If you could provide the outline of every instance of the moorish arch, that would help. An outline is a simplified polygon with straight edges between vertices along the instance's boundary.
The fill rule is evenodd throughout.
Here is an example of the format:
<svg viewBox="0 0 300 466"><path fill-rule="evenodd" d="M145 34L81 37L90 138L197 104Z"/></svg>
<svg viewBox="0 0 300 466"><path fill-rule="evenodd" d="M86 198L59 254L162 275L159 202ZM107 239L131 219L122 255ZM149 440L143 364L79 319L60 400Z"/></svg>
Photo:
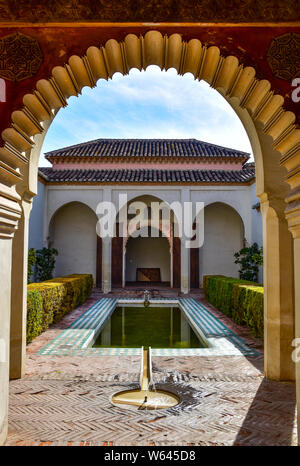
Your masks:
<svg viewBox="0 0 300 466"><path fill-rule="evenodd" d="M155 282L168 283L168 286L172 286L172 242L171 238L166 236L160 229L157 237L148 236L148 237L139 236L135 237L132 234L126 238L124 246L124 283L143 281L143 279L138 275L143 275L140 269L149 269L143 273L150 274L147 278L151 282Z"/></svg>
<svg viewBox="0 0 300 466"><path fill-rule="evenodd" d="M151 194L146 190L141 193L133 192L129 192L129 196L128 202L121 207L117 212L116 223L116 236L112 239L111 268L111 278L112 286L121 287L125 287L128 280L126 279L127 273L127 262L128 258L127 251L127 247L128 241L134 237L139 228L142 237L144 229L146 235L151 236L151 229L156 231L156 235L164 237L168 242L169 268L169 280L164 280L169 282L171 287L180 288L182 271L180 270L181 258L181 243L179 238L174 236L174 231L177 231L175 225L179 223L179 218L177 214L169 203L165 191L159 191L159 196ZM120 224L124 210L130 213L130 207L134 205L134 209L131 211L132 215L128 215L127 221L130 222L132 216L140 213L139 205L147 207L146 220L144 225L137 224L131 232L126 226L125 236L121 238L121 228ZM167 213L166 220L170 219L170 224L165 226L161 221L157 225L152 216L151 203L155 203L161 208L166 209ZM155 246L155 237L151 243ZM156 246L162 245L158 240ZM167 275L164 271L163 276Z"/></svg>
<svg viewBox="0 0 300 466"><path fill-rule="evenodd" d="M230 205L222 202L213 202L206 205L204 209L204 241L203 245L200 249L200 256L199 260L200 264L200 281L204 275L227 275L239 278L239 266L234 263L234 253L238 252L241 248L245 246L245 234L244 223L238 211Z"/></svg>
<svg viewBox="0 0 300 466"><path fill-rule="evenodd" d="M291 342L294 336L294 297L296 305L296 316L300 314L300 302L299 287L294 289L293 272L295 272L295 285L300 282L300 182L299 171L300 149L300 130L295 124L295 114L283 109L284 97L273 92L269 81L255 78L255 68L244 67L235 56L223 57L216 46L206 47L197 38L185 42L179 33L164 37L157 31L149 31L143 36L127 35L123 41L109 40L102 47L90 46L83 57L72 55L64 66L53 67L51 78L39 80L32 94L26 94L23 99L23 108L12 113L11 126L1 133L5 144L0 150L0 179L3 184L1 203L1 222L0 279L3 286L1 301L6 311L4 318L8 320L11 307L11 367L15 366L14 378L24 375L25 361L24 338L27 255L28 223L32 199L36 192L38 159L42 141L46 131L58 110L67 105L67 99L72 95L77 96L84 86L94 87L99 79L110 79L117 71L126 75L131 68L145 69L150 65L156 65L163 69L175 68L179 74L192 73L197 80L203 79L224 96L243 122L252 146L255 158L257 178L257 193L261 201L265 257L264 277L265 291L265 372L267 377L279 380L293 379L294 365L291 358ZM8 349L8 325L4 324L1 335ZM296 335L300 336L299 319L296 317ZM3 396L7 399L7 385L3 381ZM20 291L11 295L11 287ZM3 406L4 418L7 409ZM272 243L276 249L267 246ZM294 239L293 249L291 233ZM10 269L13 275L10 281Z"/></svg>
<svg viewBox="0 0 300 466"><path fill-rule="evenodd" d="M62 276L69 275L73 273L87 273L92 275L95 283L97 279L97 245L98 237L96 231L96 227L98 220L96 213L86 203L75 201L70 202L66 202L55 211L50 219L47 237L48 247L55 248L58 252L55 265L55 276Z"/></svg>

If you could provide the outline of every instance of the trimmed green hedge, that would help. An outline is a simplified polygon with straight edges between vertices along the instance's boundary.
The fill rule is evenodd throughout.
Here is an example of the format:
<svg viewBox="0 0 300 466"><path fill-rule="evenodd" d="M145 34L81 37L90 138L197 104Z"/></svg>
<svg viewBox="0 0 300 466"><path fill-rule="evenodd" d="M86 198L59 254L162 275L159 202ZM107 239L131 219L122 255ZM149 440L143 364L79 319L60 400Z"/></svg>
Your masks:
<svg viewBox="0 0 300 466"><path fill-rule="evenodd" d="M208 275L203 277L203 287L205 295L208 301L219 310L233 319L237 323L243 325L247 325L256 336L263 337L264 317L264 291L263 287L254 282L224 276Z"/></svg>
<svg viewBox="0 0 300 466"><path fill-rule="evenodd" d="M47 329L52 322L56 323L62 319L62 317L79 305L83 304L91 294L93 286L93 278L91 274L74 274L64 277L60 277L38 283L33 283L27 286L27 344L31 341L38 335Z"/></svg>
<svg viewBox="0 0 300 466"><path fill-rule="evenodd" d="M35 337L42 333L42 321L43 301L39 291L29 290L27 293L27 343L31 342Z"/></svg>

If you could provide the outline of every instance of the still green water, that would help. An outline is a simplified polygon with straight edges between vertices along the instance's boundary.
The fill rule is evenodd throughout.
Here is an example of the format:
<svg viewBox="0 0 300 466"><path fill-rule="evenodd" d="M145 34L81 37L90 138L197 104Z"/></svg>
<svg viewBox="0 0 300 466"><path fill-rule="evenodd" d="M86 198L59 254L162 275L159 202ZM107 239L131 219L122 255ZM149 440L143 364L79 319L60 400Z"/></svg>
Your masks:
<svg viewBox="0 0 300 466"><path fill-rule="evenodd" d="M147 349L150 345L153 348L198 348L206 346L197 336L189 324L183 313L176 307L150 307L146 308L142 307L118 307L106 324L94 343L93 347L122 347L133 348L143 346Z"/></svg>

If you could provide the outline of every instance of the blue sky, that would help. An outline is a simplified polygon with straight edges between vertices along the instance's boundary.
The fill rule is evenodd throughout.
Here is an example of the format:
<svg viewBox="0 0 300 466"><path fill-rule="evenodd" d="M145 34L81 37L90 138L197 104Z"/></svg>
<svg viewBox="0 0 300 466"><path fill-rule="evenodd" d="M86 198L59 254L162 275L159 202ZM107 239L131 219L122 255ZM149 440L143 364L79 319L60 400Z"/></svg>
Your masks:
<svg viewBox="0 0 300 466"><path fill-rule="evenodd" d="M118 73L114 75L111 81L100 80L94 89L84 88L80 97L70 97L67 107L59 111L46 136L42 151L43 153L59 148L99 138L193 138L245 151L251 153L251 147L246 133L240 120L225 99L206 83L195 81L191 74L178 76L174 69L164 72L155 66L150 66L147 71L140 72L133 68L127 77ZM42 156L40 160L40 166L47 166L51 165Z"/></svg>

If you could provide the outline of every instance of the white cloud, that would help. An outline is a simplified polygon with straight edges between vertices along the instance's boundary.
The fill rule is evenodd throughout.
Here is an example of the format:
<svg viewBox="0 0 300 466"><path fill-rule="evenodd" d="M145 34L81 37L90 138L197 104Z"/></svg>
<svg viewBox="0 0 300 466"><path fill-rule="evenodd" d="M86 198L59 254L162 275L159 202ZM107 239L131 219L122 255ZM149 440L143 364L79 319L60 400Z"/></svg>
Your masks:
<svg viewBox="0 0 300 466"><path fill-rule="evenodd" d="M68 106L60 111L51 126L45 139L43 152L97 138L194 138L250 152L251 148L247 135L237 115L223 97L216 91L210 88L207 83L195 81L191 73L180 78L174 69L162 73L158 67L150 66L145 73L132 69L127 77L116 73L111 81L100 80L96 89L84 88L80 98L70 97ZM41 158L41 165L48 164Z"/></svg>

